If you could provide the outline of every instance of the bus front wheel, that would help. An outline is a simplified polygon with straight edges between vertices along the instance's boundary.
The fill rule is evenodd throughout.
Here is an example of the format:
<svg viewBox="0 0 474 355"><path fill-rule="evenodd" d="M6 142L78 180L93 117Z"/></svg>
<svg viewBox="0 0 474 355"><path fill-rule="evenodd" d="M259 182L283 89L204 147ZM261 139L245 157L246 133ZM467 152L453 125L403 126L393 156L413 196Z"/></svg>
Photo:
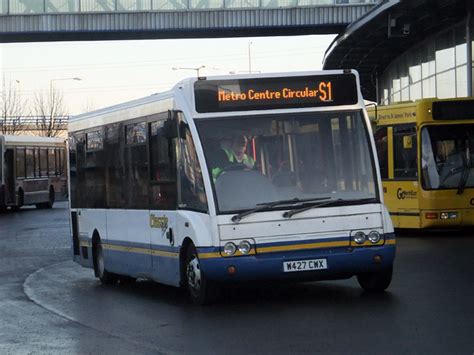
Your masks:
<svg viewBox="0 0 474 355"><path fill-rule="evenodd" d="M363 273L356 276L360 285L365 291L372 292L382 292L386 290L390 284L392 279L393 269L392 265L389 267L375 272Z"/></svg>
<svg viewBox="0 0 474 355"><path fill-rule="evenodd" d="M113 274L107 271L105 267L104 255L103 254L103 249L100 241L98 241L96 246L94 263L96 275L100 280L103 284L113 284L117 282L117 277Z"/></svg>
<svg viewBox="0 0 474 355"><path fill-rule="evenodd" d="M201 305L213 303L217 300L220 292L218 284L208 279L202 271L200 263L195 246L191 245L187 248L186 257L186 268L185 272L186 276L186 287L193 303Z"/></svg>
<svg viewBox="0 0 474 355"><path fill-rule="evenodd" d="M12 211L18 211L24 204L24 194L22 189L19 189L17 195L17 204L11 207Z"/></svg>

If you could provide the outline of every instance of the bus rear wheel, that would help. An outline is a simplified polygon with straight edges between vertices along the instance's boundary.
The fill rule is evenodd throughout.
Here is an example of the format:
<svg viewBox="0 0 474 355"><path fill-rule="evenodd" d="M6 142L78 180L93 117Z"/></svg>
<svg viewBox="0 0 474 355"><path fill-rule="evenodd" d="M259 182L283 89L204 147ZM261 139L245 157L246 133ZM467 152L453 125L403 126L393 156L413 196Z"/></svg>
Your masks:
<svg viewBox="0 0 474 355"><path fill-rule="evenodd" d="M377 293L375 292L382 292L386 290L389 286L391 282L392 278L393 270L393 266L388 267L379 271L364 273L357 275L357 278L360 285L365 291Z"/></svg>
<svg viewBox="0 0 474 355"><path fill-rule="evenodd" d="M200 305L210 304L216 301L220 293L220 289L218 284L208 279L202 271L196 249L193 244L187 248L185 265L186 285L189 295L193 303Z"/></svg>
<svg viewBox="0 0 474 355"><path fill-rule="evenodd" d="M103 253L103 249L100 241L98 241L96 247L94 258L94 264L96 276L98 277L103 284L113 284L117 283L118 279L116 275L107 271L105 267L105 262Z"/></svg>
<svg viewBox="0 0 474 355"><path fill-rule="evenodd" d="M55 200L55 191L53 187L51 185L49 192L49 198L48 202L45 203L45 208L52 208L54 204Z"/></svg>
<svg viewBox="0 0 474 355"><path fill-rule="evenodd" d="M55 200L55 191L53 187L51 186L49 190L49 195L48 202L47 202L36 204L36 208L41 209L50 209L53 207Z"/></svg>

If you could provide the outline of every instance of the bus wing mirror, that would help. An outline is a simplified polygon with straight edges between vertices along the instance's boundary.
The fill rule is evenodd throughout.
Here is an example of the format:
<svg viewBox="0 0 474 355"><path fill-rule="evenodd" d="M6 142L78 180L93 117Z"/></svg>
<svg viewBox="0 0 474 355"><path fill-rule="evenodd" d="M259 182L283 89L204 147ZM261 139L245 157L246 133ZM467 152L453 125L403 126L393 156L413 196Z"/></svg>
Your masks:
<svg viewBox="0 0 474 355"><path fill-rule="evenodd" d="M179 111L173 111L169 110L169 117L164 123L164 129L166 138L171 139L177 138L181 138L186 139L186 132L189 126L183 121L178 119Z"/></svg>
<svg viewBox="0 0 474 355"><path fill-rule="evenodd" d="M164 133L166 138L170 139L177 138L178 136L178 127L177 123L175 119L169 119L164 122Z"/></svg>

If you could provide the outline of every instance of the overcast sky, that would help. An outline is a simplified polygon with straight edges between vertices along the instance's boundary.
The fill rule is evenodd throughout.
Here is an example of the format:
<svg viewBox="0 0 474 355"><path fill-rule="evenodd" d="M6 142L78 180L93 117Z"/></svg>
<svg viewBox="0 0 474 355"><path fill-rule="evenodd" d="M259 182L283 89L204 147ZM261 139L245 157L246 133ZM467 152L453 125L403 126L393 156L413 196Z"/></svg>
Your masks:
<svg viewBox="0 0 474 355"><path fill-rule="evenodd" d="M39 92L48 93L51 85L63 93L66 106L70 114L77 114L167 90L184 77L196 76L196 71L183 69L173 70L173 68L195 68L205 65L200 74L208 76L221 74L249 72L249 46L252 71L269 72L277 72L311 70L321 70L324 53L335 36L309 36L211 39L154 40L94 42L67 42L4 44L0 47L0 62L3 78L2 82L16 86L22 96L32 101L34 94ZM74 77L82 80L67 80Z"/></svg>

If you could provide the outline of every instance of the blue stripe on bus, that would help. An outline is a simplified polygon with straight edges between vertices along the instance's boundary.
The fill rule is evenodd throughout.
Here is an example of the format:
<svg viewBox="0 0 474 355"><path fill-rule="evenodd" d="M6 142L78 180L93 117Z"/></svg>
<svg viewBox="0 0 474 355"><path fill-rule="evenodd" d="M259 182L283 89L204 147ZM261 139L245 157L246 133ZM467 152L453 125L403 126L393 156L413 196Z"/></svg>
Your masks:
<svg viewBox="0 0 474 355"><path fill-rule="evenodd" d="M175 258L147 253L132 252L120 250L106 249L104 252L105 263L108 271L119 274L138 278L142 277L149 278L161 283L175 286L179 286L180 282L180 269L179 258Z"/></svg>
<svg viewBox="0 0 474 355"><path fill-rule="evenodd" d="M220 247L197 247L198 254L216 254L216 257L201 259L203 271L211 278L222 281L239 280L249 280L261 278L268 278L310 276L316 279L332 273L354 273L367 271L392 264L395 253L395 233L385 234L385 240L393 242L382 246L363 248L353 248L345 247L292 250L285 250L248 256L228 257L220 257ZM154 246L150 250L150 245L145 243L123 242L124 241L112 243L103 243L113 248L104 248L104 255L108 271L134 277L148 277L165 284L178 286L180 281L179 247L163 246ZM282 269L283 261L313 259L315 258L327 258L329 270L325 271L316 271L291 274L283 273ZM289 246L303 244L322 243L344 240L348 238L328 238L308 241L280 242L260 244L267 246ZM227 272L227 266L236 266L238 275L229 276ZM175 253L177 257L171 257L154 254L154 250L170 253ZM382 265L375 265L372 260L375 255L380 255L383 259ZM144 252L121 250L114 250L113 246L135 249L143 249ZM81 243L89 244L89 255L92 255L90 240L81 239ZM89 264L92 268L92 259Z"/></svg>

